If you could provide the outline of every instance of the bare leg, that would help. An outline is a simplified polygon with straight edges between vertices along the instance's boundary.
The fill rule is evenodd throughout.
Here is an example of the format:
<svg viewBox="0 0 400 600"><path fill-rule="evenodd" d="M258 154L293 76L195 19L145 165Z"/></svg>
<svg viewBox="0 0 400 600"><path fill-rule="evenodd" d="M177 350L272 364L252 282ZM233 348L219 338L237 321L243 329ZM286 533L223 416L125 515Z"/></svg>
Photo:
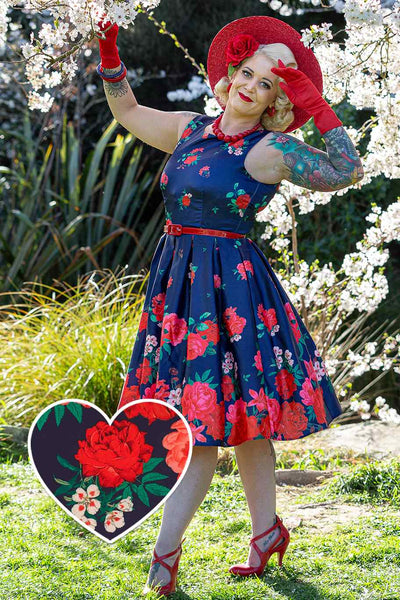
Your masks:
<svg viewBox="0 0 400 600"><path fill-rule="evenodd" d="M260 534L275 524L276 500L276 483L275 474L276 456L272 441L267 439L261 440L250 440L235 447L235 453L240 476L242 481L252 520L252 537ZM259 539L256 544L264 552L279 535L279 526L269 534ZM260 565L260 559L256 551L251 546L246 564L256 567Z"/></svg>
<svg viewBox="0 0 400 600"><path fill-rule="evenodd" d="M204 498L210 486L216 468L218 456L218 446L194 446L190 463L182 481L165 503L160 531L156 542L155 549L158 555L169 553L179 545L186 529ZM159 563L155 563L150 570L146 584L154 586L157 584L164 585L170 582L170 572ZM163 560L172 567L178 553L177 552L171 556Z"/></svg>

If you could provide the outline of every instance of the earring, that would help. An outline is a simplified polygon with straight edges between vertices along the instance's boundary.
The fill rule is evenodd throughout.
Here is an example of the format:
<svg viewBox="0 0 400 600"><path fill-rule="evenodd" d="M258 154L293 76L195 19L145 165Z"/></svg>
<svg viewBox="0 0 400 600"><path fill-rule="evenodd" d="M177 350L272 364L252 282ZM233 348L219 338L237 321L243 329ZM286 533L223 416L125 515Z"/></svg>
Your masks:
<svg viewBox="0 0 400 600"><path fill-rule="evenodd" d="M276 111L275 106L271 106L266 109L267 114L271 117L273 117Z"/></svg>
<svg viewBox="0 0 400 600"><path fill-rule="evenodd" d="M227 87L227 92L229 93L230 90L232 86L232 83L229 83Z"/></svg>

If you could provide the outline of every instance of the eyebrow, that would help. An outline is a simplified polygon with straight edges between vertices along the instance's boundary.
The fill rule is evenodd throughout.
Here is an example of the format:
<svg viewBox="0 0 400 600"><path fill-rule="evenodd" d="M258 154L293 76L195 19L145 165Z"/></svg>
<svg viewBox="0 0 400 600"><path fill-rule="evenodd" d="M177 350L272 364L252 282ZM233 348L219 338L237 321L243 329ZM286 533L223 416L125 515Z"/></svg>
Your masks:
<svg viewBox="0 0 400 600"><path fill-rule="evenodd" d="M273 84L273 82L269 79L266 77L261 78L264 79L265 79L271 83L272 86ZM252 72L253 73L255 72L249 67L247 66L244 68L246 68Z"/></svg>

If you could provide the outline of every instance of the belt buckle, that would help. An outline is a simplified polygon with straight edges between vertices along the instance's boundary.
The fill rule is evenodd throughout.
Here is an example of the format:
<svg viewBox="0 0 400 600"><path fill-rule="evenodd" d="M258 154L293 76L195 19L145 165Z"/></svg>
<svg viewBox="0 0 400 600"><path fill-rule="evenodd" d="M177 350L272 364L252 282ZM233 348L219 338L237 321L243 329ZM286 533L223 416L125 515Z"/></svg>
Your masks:
<svg viewBox="0 0 400 600"><path fill-rule="evenodd" d="M169 234L176 235L182 235L182 227L184 227L180 224L167 223L164 227L164 231Z"/></svg>
<svg viewBox="0 0 400 600"><path fill-rule="evenodd" d="M170 224L171 226L171 233L175 235L182 235L182 231L183 227L181 224Z"/></svg>

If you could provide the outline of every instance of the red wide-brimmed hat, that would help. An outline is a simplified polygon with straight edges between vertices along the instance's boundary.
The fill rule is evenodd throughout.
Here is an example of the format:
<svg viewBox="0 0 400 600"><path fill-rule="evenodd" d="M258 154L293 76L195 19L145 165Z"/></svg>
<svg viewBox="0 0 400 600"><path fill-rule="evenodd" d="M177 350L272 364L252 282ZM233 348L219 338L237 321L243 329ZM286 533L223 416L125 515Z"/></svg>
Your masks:
<svg viewBox="0 0 400 600"><path fill-rule="evenodd" d="M320 66L312 50L306 47L301 40L301 35L296 30L286 23L278 19L265 16L251 16L238 19L229 23L218 32L211 43L208 54L207 68L210 85L212 90L220 79L228 74L228 68L226 64L226 49L230 40L235 36L239 34L251 35L261 44L283 43L289 47L293 53L299 69L307 75L322 95L323 89L323 78ZM284 131L288 132L297 129L310 119L311 115L302 109L294 106L293 110L295 118L291 125Z"/></svg>

